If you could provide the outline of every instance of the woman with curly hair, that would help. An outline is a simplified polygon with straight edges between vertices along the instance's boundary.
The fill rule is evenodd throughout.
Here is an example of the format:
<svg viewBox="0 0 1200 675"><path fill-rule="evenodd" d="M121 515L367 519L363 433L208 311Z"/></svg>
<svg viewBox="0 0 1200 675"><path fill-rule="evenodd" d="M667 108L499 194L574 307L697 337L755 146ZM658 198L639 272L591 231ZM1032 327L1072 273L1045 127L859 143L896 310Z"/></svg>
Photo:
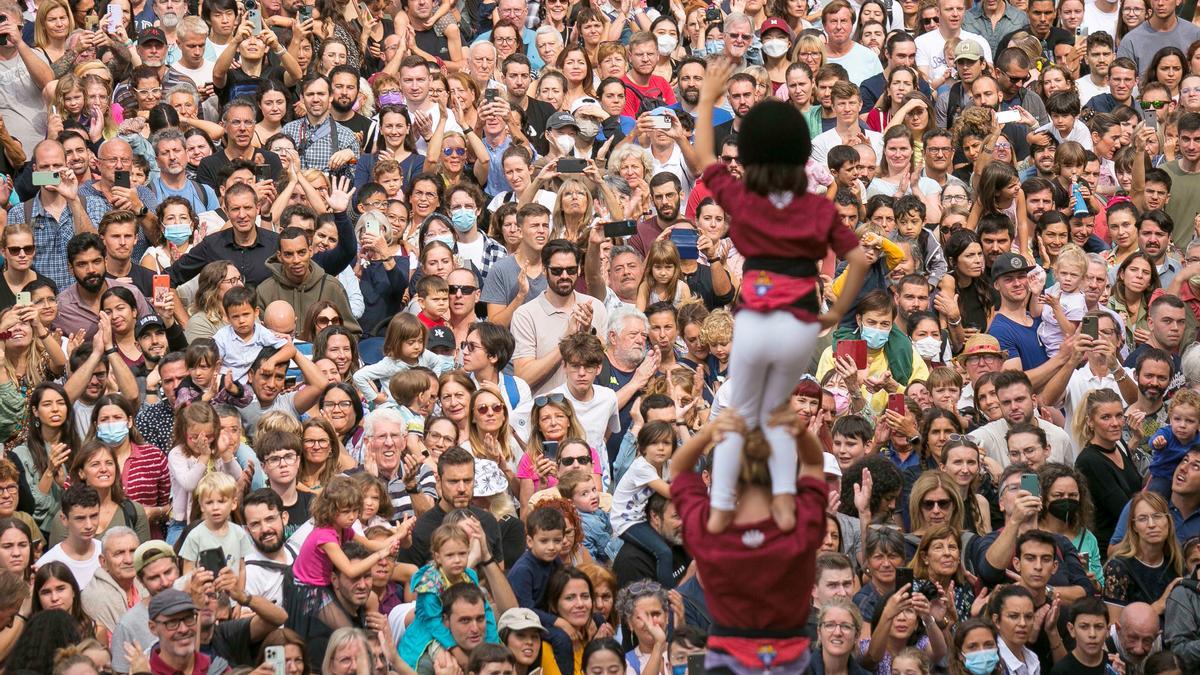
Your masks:
<svg viewBox="0 0 1200 675"><path fill-rule="evenodd" d="M547 507L561 512L566 522L560 558L563 564L567 566L577 566L595 561L583 544L583 530L579 515L571 500L559 497L548 499L537 502L537 508Z"/></svg>
<svg viewBox="0 0 1200 675"><path fill-rule="evenodd" d="M6 672L16 673L24 671L34 673L52 673L54 654L61 648L78 643L89 635L69 612L59 609L39 611L29 618L28 622L22 622L24 629L14 645L5 663Z"/></svg>

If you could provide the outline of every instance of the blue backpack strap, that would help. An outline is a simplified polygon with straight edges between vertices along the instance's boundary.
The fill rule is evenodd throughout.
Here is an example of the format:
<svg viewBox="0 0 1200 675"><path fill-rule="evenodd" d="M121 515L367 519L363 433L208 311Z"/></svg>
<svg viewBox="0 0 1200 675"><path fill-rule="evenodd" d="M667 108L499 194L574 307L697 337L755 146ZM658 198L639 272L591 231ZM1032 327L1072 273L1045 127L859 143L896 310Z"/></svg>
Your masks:
<svg viewBox="0 0 1200 675"><path fill-rule="evenodd" d="M520 401L520 393L514 377L500 373L499 377L504 386L510 407L515 409Z"/></svg>

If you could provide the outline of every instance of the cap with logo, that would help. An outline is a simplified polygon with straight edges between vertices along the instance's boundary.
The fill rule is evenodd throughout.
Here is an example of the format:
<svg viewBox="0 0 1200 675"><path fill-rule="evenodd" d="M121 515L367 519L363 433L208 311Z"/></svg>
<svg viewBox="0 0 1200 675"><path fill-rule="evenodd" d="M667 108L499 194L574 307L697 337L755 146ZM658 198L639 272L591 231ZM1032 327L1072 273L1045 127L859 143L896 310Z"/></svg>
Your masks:
<svg viewBox="0 0 1200 675"><path fill-rule="evenodd" d="M792 36L792 31L789 25L782 19L778 17L768 17L762 24L759 31L759 35L762 36L770 29L782 30L790 39Z"/></svg>
<svg viewBox="0 0 1200 675"><path fill-rule="evenodd" d="M167 44L165 33L162 29L154 26L150 26L142 30L138 36L138 44L143 45L151 42L156 41L165 45Z"/></svg>
<svg viewBox="0 0 1200 675"><path fill-rule="evenodd" d="M151 313L141 317L137 321L135 329L135 337L140 338L149 327L157 327L162 330L165 330L165 325L162 319L155 314Z"/></svg>
<svg viewBox="0 0 1200 675"><path fill-rule="evenodd" d="M426 347L431 351L436 348L442 348L455 349L454 335L447 327L441 326L435 326L430 329Z"/></svg>
<svg viewBox="0 0 1200 675"><path fill-rule="evenodd" d="M992 264L991 272L993 280L997 280L1002 275L1018 272L1027 272L1034 267L1022 256L1015 253L1003 253Z"/></svg>
<svg viewBox="0 0 1200 675"><path fill-rule="evenodd" d="M549 117L546 124L546 128L554 130L569 126L578 129L578 124L574 117L569 113L560 111L553 114Z"/></svg>
<svg viewBox="0 0 1200 675"><path fill-rule="evenodd" d="M981 46L975 41L971 39L964 39L959 42L954 51L954 56L953 60L956 62L960 60L980 61L985 57Z"/></svg>

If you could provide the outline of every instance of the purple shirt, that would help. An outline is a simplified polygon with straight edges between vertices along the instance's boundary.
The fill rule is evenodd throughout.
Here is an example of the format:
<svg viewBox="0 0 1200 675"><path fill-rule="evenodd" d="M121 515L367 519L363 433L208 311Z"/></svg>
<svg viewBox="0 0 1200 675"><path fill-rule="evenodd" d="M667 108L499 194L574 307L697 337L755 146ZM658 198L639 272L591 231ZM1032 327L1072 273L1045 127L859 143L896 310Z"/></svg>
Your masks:
<svg viewBox="0 0 1200 675"><path fill-rule="evenodd" d="M53 328L61 330L65 336L72 336L80 329L84 330L85 340L91 340L98 329L99 313L79 297L79 284L75 283L58 295L58 315L52 325ZM107 288L118 286L125 288L132 293L137 303L135 319L153 313L142 293L135 286L106 278Z"/></svg>

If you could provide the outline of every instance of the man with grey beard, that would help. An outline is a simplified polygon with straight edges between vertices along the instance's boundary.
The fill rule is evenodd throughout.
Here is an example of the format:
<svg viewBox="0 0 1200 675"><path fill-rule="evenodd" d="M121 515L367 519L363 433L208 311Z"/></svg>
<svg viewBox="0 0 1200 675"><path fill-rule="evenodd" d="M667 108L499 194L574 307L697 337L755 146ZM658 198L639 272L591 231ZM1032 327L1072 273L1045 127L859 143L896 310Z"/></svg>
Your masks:
<svg viewBox="0 0 1200 675"><path fill-rule="evenodd" d="M594 383L615 390L619 409L620 429L611 435L608 442L609 461L615 459L620 450L621 442L632 423L632 410L639 392L647 385L658 369L659 361L659 350L646 351L649 326L648 318L635 307L620 306L610 314L606 332L605 362ZM621 256L623 252L614 251L614 257Z"/></svg>

